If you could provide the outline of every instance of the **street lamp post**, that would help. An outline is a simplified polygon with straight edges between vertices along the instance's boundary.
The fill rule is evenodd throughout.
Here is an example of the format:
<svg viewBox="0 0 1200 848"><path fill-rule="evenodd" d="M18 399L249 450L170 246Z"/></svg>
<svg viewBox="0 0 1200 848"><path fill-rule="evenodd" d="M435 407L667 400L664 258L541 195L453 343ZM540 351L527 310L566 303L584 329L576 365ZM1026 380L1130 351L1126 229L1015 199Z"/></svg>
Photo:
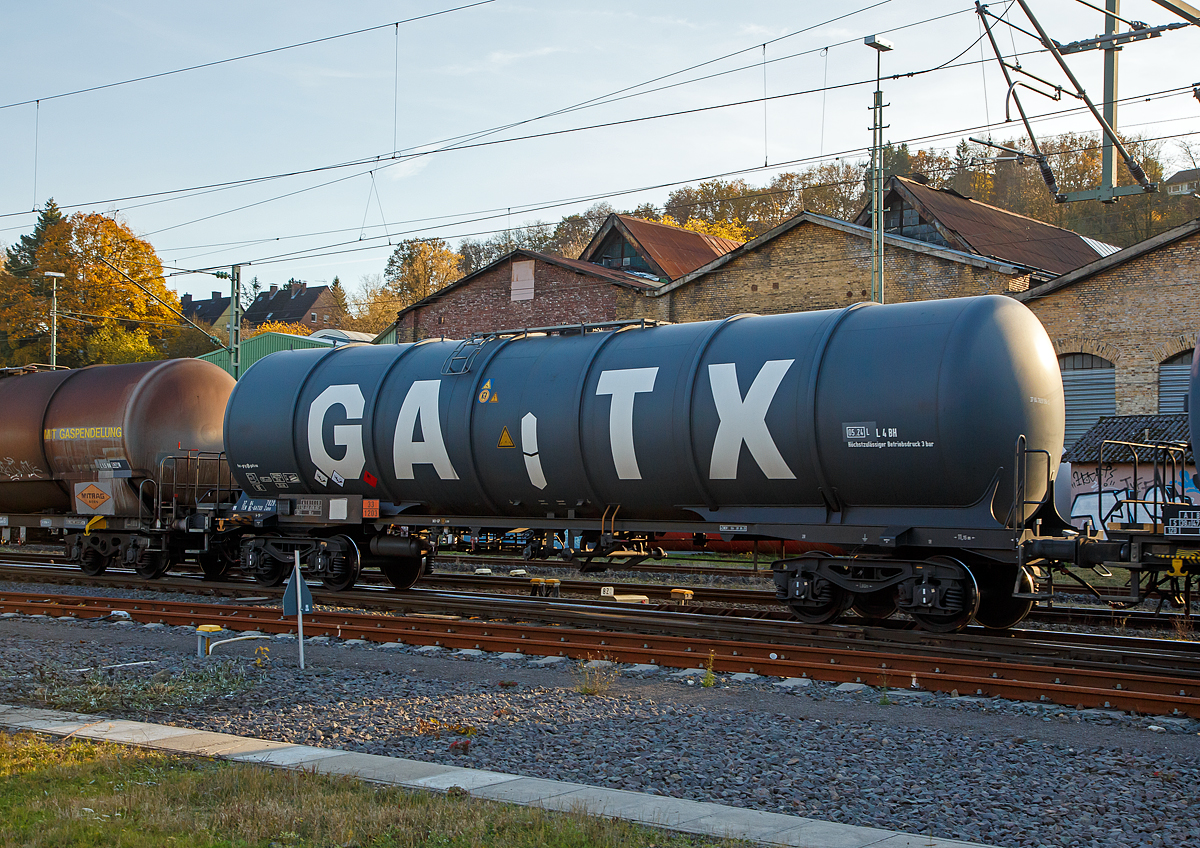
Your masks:
<svg viewBox="0 0 1200 848"><path fill-rule="evenodd" d="M43 276L51 279L52 285L52 294L50 315L51 321L51 331L50 364L52 368L57 366L56 358L57 338L57 280L65 277L65 273L48 271L43 273Z"/></svg>
<svg viewBox="0 0 1200 848"><path fill-rule="evenodd" d="M885 127L882 122L883 108L881 85L881 54L895 48L893 43L879 36L873 35L864 38L864 43L876 50L877 64L876 85L872 109L873 114L871 159L872 179L872 300L884 303L884 214L883 210L884 192L883 131Z"/></svg>

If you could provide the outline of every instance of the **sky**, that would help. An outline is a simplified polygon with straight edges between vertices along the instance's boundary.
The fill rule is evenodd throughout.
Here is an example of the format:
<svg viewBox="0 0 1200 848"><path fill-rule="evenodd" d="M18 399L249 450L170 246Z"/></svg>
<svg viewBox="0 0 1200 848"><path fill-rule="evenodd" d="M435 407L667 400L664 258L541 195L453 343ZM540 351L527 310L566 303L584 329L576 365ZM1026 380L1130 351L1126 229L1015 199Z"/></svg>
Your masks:
<svg viewBox="0 0 1200 848"><path fill-rule="evenodd" d="M1007 88L972 3L961 0L758 0L730 2L439 0L331 2L61 2L11 4L0 39L0 243L11 244L33 228L37 209L51 196L64 210L115 213L158 251L173 289L202 298L229 285L203 271L241 264L243 281L330 283L336 275L352 291L365 275L381 273L397 243L409 237L440 237L452 242L581 211L601 199L620 209L665 201L671 189L719 176L762 186L776 174L839 157L858 163L867 157L877 54L862 38L878 33L896 45L880 57L888 140L916 148L952 148L964 137L1020 138L1020 123L1005 121ZM1189 141L1200 156L1200 105L1191 88L1200 81L1200 27L1188 26L1121 50L1118 128L1158 140L1175 167L1192 167L1178 143ZM1026 0L1051 37L1062 44L1103 33L1103 14L1076 0ZM1097 130L1076 99L1055 100L1018 89L1039 133ZM1049 55L1021 31L997 24L1000 50L1051 84L1070 85ZM1102 100L1100 50L1066 57L1091 99ZM1182 20L1149 0L1125 0L1122 17L1160 26ZM998 2L987 8L1025 30L1033 29L1017 3Z"/></svg>

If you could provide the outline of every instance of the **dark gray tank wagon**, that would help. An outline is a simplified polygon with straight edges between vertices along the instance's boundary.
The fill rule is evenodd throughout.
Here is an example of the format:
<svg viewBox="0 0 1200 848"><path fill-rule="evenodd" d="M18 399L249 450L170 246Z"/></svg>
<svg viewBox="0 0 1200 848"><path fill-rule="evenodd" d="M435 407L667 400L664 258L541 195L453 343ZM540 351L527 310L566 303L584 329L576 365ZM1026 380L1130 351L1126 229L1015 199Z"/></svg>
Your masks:
<svg viewBox="0 0 1200 848"><path fill-rule="evenodd" d="M656 533L676 532L791 539L842 546L848 557L804 556L776 564L779 593L803 619L828 621L853 604L869 615L886 615L900 607L934 628L955 629L977 616L999 626L1024 616L1030 603L1012 599L1019 535L1043 499L1063 449L1063 387L1052 345L1037 319L1021 304L1002 297L983 297L770 316L737 316L724 321L651 327L574 328L392 346L361 346L278 353L259 362L239 381L226 411L225 443L232 470L247 495L298 501L308 494L324 504L343 496L352 509L380 501L379 519L341 537L347 545L387 556L398 584L420 576L420 557L446 528L469 532L531 529L533 555L555 554L553 533L560 532L560 554L584 561L651 554ZM1028 470L1017 493L1016 464Z"/></svg>

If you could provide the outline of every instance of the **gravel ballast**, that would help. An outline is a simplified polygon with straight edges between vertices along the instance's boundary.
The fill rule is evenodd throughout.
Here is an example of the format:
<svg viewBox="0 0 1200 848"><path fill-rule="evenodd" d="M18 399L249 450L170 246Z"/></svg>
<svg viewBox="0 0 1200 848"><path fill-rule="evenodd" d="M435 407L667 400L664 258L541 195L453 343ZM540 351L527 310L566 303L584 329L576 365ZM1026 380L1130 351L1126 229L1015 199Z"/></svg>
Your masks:
<svg viewBox="0 0 1200 848"><path fill-rule="evenodd" d="M307 670L299 671L294 636L225 646L221 649L246 672L248 688L195 705L159 712L108 710L107 715L709 801L833 821L1008 846L1169 846L1200 844L1200 722L1035 704L858 687L717 674L716 686L704 688L701 676L643 667L592 668L592 674L621 673L600 696L576 692L582 673L574 662L332 641L306 645ZM0 620L0 702L41 705L34 695L45 668L72 669L146 662L104 674L163 680L215 661L197 659L192 629L15 617Z"/></svg>

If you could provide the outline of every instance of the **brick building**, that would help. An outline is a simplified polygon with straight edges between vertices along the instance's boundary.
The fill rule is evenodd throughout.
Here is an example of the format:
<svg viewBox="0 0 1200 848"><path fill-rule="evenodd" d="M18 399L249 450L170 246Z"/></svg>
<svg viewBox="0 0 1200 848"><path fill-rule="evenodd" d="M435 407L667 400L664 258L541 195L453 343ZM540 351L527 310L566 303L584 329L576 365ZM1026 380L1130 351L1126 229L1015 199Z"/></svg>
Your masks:
<svg viewBox="0 0 1200 848"><path fill-rule="evenodd" d="M672 282L648 291L643 312L620 317L644 317L677 322L716 319L743 312L776 313L846 307L855 302L871 300L871 229L807 211ZM986 294L1006 294L1028 288L1033 272L1028 268L910 238L888 235L885 240L885 301L894 302Z"/></svg>
<svg viewBox="0 0 1200 848"><path fill-rule="evenodd" d="M612 321L639 311L637 303L657 282L641 276L587 262L519 249L400 311L395 325L376 339L376 343L412 342L431 337L464 338L476 332L541 327L573 323L598 323Z"/></svg>
<svg viewBox="0 0 1200 848"><path fill-rule="evenodd" d="M267 291L259 292L255 299L245 310L242 320L249 326L257 326L269 321L302 324L314 331L323 328L337 328L342 323L344 315L328 286L309 286L301 281L286 287L271 285Z"/></svg>
<svg viewBox="0 0 1200 848"><path fill-rule="evenodd" d="M1112 254L1016 296L1036 313L1052 339L1062 367L1068 407L1068 446L1103 415L1129 415L1182 412L1187 389L1187 378L1200 320L1200 218Z"/></svg>

